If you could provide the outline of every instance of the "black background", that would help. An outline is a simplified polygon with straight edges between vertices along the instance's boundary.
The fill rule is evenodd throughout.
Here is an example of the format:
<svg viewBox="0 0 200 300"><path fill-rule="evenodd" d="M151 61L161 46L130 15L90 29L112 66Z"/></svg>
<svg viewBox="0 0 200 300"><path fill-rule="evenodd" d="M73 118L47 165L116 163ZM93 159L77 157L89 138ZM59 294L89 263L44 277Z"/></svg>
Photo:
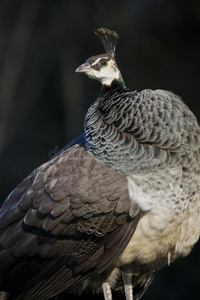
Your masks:
<svg viewBox="0 0 200 300"><path fill-rule="evenodd" d="M74 73L76 67L84 62L90 56L104 52L103 47L93 32L100 27L106 27L119 33L120 37L117 49L117 62L122 72L127 87L139 91L145 88L170 90L180 95L200 121L200 91L199 87L200 67L200 0L181 1L169 0L125 0L121 1L67 0L48 1L42 0L1 0L0 5L0 201L1 203L20 181L39 165L46 161L70 141L83 132L84 116L89 106L95 99L98 93L100 86L99 82L90 80L84 75ZM143 299L183 300L188 299L196 300L200 298L200 246L196 245L191 254L186 258L180 259L159 273ZM97 296L83 296L87 298L104 299ZM123 295L114 298L123 299Z"/></svg>

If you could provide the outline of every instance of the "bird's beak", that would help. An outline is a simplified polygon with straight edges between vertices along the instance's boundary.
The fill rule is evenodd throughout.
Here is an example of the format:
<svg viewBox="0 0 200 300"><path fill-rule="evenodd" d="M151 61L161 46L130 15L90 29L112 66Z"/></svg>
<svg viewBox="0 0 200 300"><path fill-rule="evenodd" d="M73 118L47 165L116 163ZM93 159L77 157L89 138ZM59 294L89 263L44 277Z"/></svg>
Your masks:
<svg viewBox="0 0 200 300"><path fill-rule="evenodd" d="M85 72L89 71L91 67L90 66L89 62L85 62L85 63L81 65L76 68L75 72L82 73L80 72Z"/></svg>

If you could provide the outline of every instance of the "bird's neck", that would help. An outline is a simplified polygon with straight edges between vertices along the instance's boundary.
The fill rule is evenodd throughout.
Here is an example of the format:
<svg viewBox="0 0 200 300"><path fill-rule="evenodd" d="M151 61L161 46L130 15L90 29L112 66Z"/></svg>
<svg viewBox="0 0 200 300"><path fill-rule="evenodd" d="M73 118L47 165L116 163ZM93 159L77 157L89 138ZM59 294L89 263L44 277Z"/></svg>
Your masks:
<svg viewBox="0 0 200 300"><path fill-rule="evenodd" d="M142 100L141 95L135 91L131 91L117 84L102 92L89 109L86 115L84 127L85 147L88 152L108 167L126 174L132 174L141 170L149 171L157 165L163 164L170 158L165 150L152 146L151 143L144 143L144 134L143 130L144 125L141 121L141 114L138 110L138 107Z"/></svg>
<svg viewBox="0 0 200 300"><path fill-rule="evenodd" d="M99 96L89 109L86 115L84 127L85 144L86 150L105 165L118 171L126 173L128 161L127 160L131 151L135 152L138 147L133 139L128 133L127 137L118 127L121 123L125 122L123 114L127 105L130 106L130 103L126 103L130 92L129 90L123 87L124 83L123 78L120 84L113 82L113 85L109 87L105 87L100 92ZM120 116L119 117L116 123L116 115Z"/></svg>
<svg viewBox="0 0 200 300"><path fill-rule="evenodd" d="M115 79L112 81L111 85L109 85L103 84L101 90L100 89L100 94L102 94L112 89L119 88L125 89L126 87L125 82L120 72L120 76L119 80Z"/></svg>
<svg viewBox="0 0 200 300"><path fill-rule="evenodd" d="M117 86L117 87L126 88L125 82L121 74L120 75L120 79L118 80L114 80L112 83L112 87Z"/></svg>

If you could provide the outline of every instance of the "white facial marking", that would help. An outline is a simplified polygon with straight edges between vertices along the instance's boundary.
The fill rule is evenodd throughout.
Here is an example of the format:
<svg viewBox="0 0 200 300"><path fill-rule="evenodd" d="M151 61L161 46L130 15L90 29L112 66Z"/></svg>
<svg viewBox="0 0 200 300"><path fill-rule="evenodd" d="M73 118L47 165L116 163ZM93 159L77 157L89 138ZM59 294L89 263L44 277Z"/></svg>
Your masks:
<svg viewBox="0 0 200 300"><path fill-rule="evenodd" d="M106 66L101 67L101 69L100 70L96 70L95 68L90 68L86 73L90 78L95 79L99 81L104 85L110 86L113 80L119 80L120 78L120 72L114 60L111 59ZM94 65L95 65L102 59L106 59L106 57L100 57L93 63L92 63L91 67Z"/></svg>
<svg viewBox="0 0 200 300"><path fill-rule="evenodd" d="M107 57L101 57L97 59L91 64L91 66L95 65L102 59L107 59Z"/></svg>

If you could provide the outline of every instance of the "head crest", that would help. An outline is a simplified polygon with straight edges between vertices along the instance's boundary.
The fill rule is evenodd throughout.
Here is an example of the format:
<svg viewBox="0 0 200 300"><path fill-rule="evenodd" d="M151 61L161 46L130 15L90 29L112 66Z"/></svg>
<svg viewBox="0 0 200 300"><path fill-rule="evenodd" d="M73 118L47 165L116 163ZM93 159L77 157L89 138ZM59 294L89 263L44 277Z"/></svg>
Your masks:
<svg viewBox="0 0 200 300"><path fill-rule="evenodd" d="M112 56L113 57L115 56L115 52L117 41L119 38L118 34L114 31L112 31L108 29L104 28L99 28L101 29L97 29L97 31L95 33L100 39L102 42L104 46L106 53Z"/></svg>

